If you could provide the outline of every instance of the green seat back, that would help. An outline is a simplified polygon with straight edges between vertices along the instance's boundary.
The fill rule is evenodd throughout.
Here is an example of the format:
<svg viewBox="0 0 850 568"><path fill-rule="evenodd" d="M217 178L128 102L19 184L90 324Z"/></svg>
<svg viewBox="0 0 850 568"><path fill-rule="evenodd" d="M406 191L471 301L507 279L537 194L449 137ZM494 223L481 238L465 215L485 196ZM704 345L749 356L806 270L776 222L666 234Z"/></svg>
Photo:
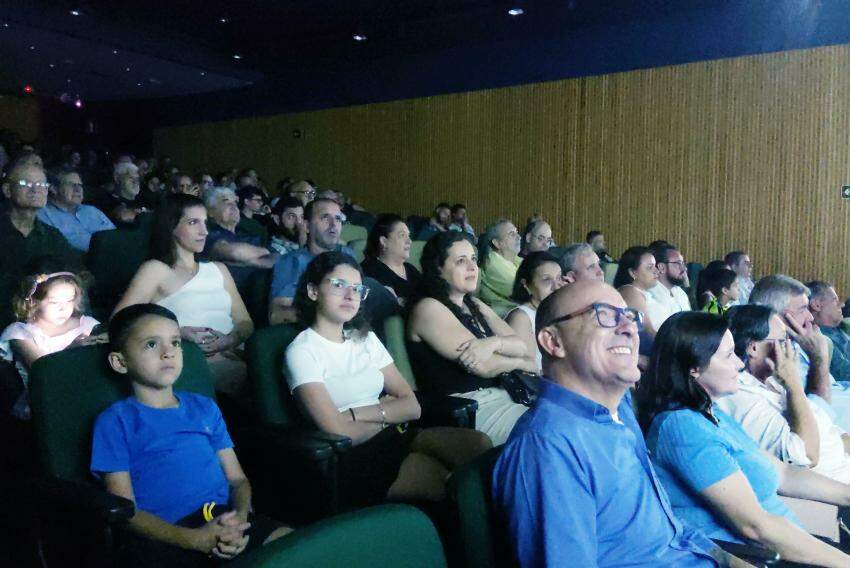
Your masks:
<svg viewBox="0 0 850 568"><path fill-rule="evenodd" d="M368 230L364 227L350 223L343 226L340 235L340 242L344 243L348 243L352 241L361 239L364 240L368 238Z"/></svg>
<svg viewBox="0 0 850 568"><path fill-rule="evenodd" d="M254 325L255 329L265 328L269 325L268 315L269 305L269 296L273 275L273 270L269 269L255 270L252 272L244 286L243 301Z"/></svg>
<svg viewBox="0 0 850 568"><path fill-rule="evenodd" d="M384 341L388 351L392 357L396 366L401 374L410 385L413 390L417 390L415 377L413 373L406 348L405 339L405 324L403 318L399 315L387 317L384 321Z"/></svg>
<svg viewBox="0 0 850 568"><path fill-rule="evenodd" d="M346 244L353 250L355 254L355 258L358 263L362 263L364 259L364 253L367 241L366 239L354 239Z"/></svg>
<svg viewBox="0 0 850 568"><path fill-rule="evenodd" d="M98 415L113 403L130 395L129 379L112 371L107 362L108 348L105 344L69 349L37 359L30 371L30 392L33 423L38 443L41 462L47 474L75 481L90 480L89 471L93 424ZM202 352L193 343L185 342L183 348L184 369L174 386L175 390L193 391L214 398L214 384Z"/></svg>
<svg viewBox="0 0 850 568"><path fill-rule="evenodd" d="M427 241L412 241L410 250L410 254L408 262L414 266L420 271L422 270L421 265L421 258L423 249Z"/></svg>
<svg viewBox="0 0 850 568"><path fill-rule="evenodd" d="M463 565L469 568L488 568L513 567L517 565L514 554L509 545L504 528L497 517L493 507L491 492L492 470L501 451L501 446L490 450L455 472L450 480L448 488L450 499L456 504L460 526L460 539L465 561Z"/></svg>
<svg viewBox="0 0 850 568"><path fill-rule="evenodd" d="M261 423L270 424L288 425L293 423L302 424L303 420L293 398L288 390L284 357L286 349L302 329L295 324L274 325L257 331L246 341L246 357L249 379L253 389L256 410Z"/></svg>
<svg viewBox="0 0 850 568"><path fill-rule="evenodd" d="M604 263L602 265L604 276L604 280L608 285L613 285L614 280L616 273L618 269L618 263Z"/></svg>
<svg viewBox="0 0 850 568"><path fill-rule="evenodd" d="M434 526L425 514L410 505L383 505L329 518L298 530L261 548L251 555L237 559L229 565L239 568L372 568L386 566L397 568L445 568L446 561L441 542Z"/></svg>
<svg viewBox="0 0 850 568"><path fill-rule="evenodd" d="M140 222L138 227L96 232L92 237L87 259L87 265L94 278L94 285L91 290L90 297L92 304L101 314L109 314L126 290L131 280L141 265L149 257L150 229L150 221Z"/></svg>

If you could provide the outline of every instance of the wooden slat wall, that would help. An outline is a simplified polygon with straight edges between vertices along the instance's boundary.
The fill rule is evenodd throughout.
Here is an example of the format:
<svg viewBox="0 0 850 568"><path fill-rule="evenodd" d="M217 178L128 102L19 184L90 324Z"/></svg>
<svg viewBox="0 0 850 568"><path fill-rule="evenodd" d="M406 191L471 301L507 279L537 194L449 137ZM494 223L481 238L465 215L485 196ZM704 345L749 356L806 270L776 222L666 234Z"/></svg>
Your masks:
<svg viewBox="0 0 850 568"><path fill-rule="evenodd" d="M834 46L499 89L320 111L162 129L155 134L156 148L190 169L252 165L272 184L284 176L312 177L321 184L345 190L371 210L426 214L438 200L465 202L475 227L482 230L488 220L510 215L519 225L535 210L549 217L559 241L578 241L590 228L603 230L615 255L630 245L660 238L679 244L688 260L707 261L738 247L750 251L759 275L782 270L804 280L819 277L833 280L842 292L850 292L848 226L849 201L840 200L840 186L850 182L850 46ZM302 138L292 137L295 128L302 130Z"/></svg>

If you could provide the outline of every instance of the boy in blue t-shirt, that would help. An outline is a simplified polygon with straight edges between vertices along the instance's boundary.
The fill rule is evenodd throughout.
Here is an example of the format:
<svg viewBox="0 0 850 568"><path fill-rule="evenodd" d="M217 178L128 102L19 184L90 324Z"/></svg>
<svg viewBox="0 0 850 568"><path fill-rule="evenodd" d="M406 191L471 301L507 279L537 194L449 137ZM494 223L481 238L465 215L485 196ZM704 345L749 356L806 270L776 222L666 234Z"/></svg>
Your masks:
<svg viewBox="0 0 850 568"><path fill-rule="evenodd" d="M239 463L220 411L212 399L189 392L174 392L172 386L182 372L183 365L180 328L174 314L160 305L138 304L121 309L109 323L110 350L108 361L113 370L129 377L134 395L112 405L97 418L94 430L91 471L103 479L107 491L135 502L136 512L129 522L129 529L143 537L169 546L156 551L159 566L163 555L185 564L187 550L224 559L232 558L244 551L283 536L289 529L272 520L251 514L251 487ZM140 559L134 550L134 561Z"/></svg>

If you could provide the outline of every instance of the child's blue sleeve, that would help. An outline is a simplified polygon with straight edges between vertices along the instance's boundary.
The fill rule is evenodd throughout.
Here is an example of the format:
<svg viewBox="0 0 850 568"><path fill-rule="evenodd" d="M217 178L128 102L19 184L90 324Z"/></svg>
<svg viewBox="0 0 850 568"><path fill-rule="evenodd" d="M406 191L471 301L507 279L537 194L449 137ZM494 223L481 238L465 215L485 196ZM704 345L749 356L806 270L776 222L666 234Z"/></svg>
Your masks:
<svg viewBox="0 0 850 568"><path fill-rule="evenodd" d="M210 412L212 415L212 431L210 441L213 448L217 453L220 450L233 447L234 445L231 438L228 433L226 425L220 410L215 402L211 401L211 406Z"/></svg>
<svg viewBox="0 0 850 568"><path fill-rule="evenodd" d="M114 411L113 407L103 412L96 421L94 429L91 464L90 469L95 474L130 471L129 447L125 429L118 413Z"/></svg>

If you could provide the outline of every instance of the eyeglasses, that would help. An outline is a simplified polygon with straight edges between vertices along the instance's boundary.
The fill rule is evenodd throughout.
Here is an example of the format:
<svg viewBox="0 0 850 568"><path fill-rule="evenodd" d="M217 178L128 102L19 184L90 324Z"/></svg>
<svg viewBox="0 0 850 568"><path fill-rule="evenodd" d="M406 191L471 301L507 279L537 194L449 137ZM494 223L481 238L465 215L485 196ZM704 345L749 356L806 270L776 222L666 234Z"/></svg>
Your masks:
<svg viewBox="0 0 850 568"><path fill-rule="evenodd" d="M643 315L639 311L632 308L619 308L606 303L593 303L589 307L570 314L558 317L547 323L545 327L569 320L583 315L594 310L598 324L602 327L607 328L614 328L618 326L623 317L636 324L640 331L643 327Z"/></svg>
<svg viewBox="0 0 850 568"><path fill-rule="evenodd" d="M533 238L539 243L544 244L544 243L550 246L551 247L555 245L555 241L554 239L550 237L546 237L543 235L538 235Z"/></svg>
<svg viewBox="0 0 850 568"><path fill-rule="evenodd" d="M664 264L672 265L676 265L683 269L685 269L685 263L682 261L669 261L667 262L661 262Z"/></svg>
<svg viewBox="0 0 850 568"><path fill-rule="evenodd" d="M768 342L776 344L784 343L784 342L789 340L789 338L787 334L783 337L777 338L769 338L769 337L762 340L760 341L767 342Z"/></svg>
<svg viewBox="0 0 850 568"><path fill-rule="evenodd" d="M307 196L309 198L315 198L316 194L316 190L298 190L300 191L296 191L293 193L299 194L303 194Z"/></svg>
<svg viewBox="0 0 850 568"><path fill-rule="evenodd" d="M49 190L50 184L46 182L29 182L25 180L21 179L17 182L17 186L31 190L39 189L42 190Z"/></svg>
<svg viewBox="0 0 850 568"><path fill-rule="evenodd" d="M340 296L345 296L347 292L350 288L356 292L362 301L368 297L369 289L365 284L353 284L343 279L333 278L329 278L328 281L330 285L330 290L332 294Z"/></svg>

